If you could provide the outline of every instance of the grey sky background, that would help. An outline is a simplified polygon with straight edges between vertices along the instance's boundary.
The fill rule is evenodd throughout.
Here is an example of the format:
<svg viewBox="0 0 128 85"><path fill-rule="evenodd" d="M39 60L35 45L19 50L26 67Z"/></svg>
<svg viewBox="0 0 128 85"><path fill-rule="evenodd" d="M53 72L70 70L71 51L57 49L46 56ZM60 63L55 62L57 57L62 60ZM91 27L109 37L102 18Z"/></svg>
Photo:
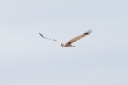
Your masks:
<svg viewBox="0 0 128 85"><path fill-rule="evenodd" d="M128 0L1 0L0 3L0 85L128 85L128 32ZM46 40L39 36L39 32L45 36L51 38L57 39L65 42L74 37L83 33L89 29L93 29L93 32L88 36L72 44L77 48L62 48L59 43L54 42Z"/></svg>

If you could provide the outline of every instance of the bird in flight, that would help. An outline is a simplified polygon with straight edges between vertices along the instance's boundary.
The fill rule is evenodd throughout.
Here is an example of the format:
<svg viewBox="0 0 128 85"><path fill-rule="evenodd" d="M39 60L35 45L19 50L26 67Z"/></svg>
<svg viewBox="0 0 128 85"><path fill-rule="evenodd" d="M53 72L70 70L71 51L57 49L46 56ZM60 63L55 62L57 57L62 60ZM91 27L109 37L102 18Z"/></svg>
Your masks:
<svg viewBox="0 0 128 85"><path fill-rule="evenodd" d="M57 42L59 42L60 43L62 47L74 47L76 46L72 45L72 43L77 41L78 40L79 40L87 35L88 35L93 31L89 29L88 31L80 35L73 38L65 43L62 42L57 40L44 37L41 33L39 33L41 37L45 38L46 39L51 40Z"/></svg>

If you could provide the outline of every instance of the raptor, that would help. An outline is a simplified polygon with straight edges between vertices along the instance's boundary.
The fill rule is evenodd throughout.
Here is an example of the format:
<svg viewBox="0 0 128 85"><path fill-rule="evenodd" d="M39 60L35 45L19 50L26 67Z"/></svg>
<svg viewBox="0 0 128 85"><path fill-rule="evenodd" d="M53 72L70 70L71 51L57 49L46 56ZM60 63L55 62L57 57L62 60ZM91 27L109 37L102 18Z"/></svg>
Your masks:
<svg viewBox="0 0 128 85"><path fill-rule="evenodd" d="M79 40L87 35L88 35L93 31L89 29L88 31L82 34L71 39L65 43L57 40L56 39L52 39L44 37L41 33L39 33L41 37L45 38L46 39L51 40L57 42L59 42L60 43L62 47L74 47L76 46L72 45L72 43L77 41L78 40Z"/></svg>

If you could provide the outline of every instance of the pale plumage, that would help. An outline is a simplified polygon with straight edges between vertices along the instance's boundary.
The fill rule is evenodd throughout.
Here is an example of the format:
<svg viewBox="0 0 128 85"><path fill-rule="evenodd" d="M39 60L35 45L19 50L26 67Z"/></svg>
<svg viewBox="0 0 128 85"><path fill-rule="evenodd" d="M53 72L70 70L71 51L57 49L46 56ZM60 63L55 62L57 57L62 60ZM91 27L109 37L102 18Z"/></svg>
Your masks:
<svg viewBox="0 0 128 85"><path fill-rule="evenodd" d="M62 42L57 40L44 37L41 33L39 33L43 38L54 41L61 43L61 46L64 47L76 47L70 44L72 44L72 43L77 41L78 40L79 40L87 35L89 35L92 31L93 30L88 30L88 31L78 36L73 38L67 42L65 43Z"/></svg>

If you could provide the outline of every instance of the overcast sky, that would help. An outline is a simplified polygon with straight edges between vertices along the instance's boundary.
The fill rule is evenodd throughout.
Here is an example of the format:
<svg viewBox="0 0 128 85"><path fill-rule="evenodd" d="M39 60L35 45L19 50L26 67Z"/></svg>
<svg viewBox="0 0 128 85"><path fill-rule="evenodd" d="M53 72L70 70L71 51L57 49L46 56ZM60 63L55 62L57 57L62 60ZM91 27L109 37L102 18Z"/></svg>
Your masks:
<svg viewBox="0 0 128 85"><path fill-rule="evenodd" d="M1 0L0 3L0 85L128 85L128 0ZM75 48L62 48L60 44L55 42L50 41L42 38L39 34L40 31L45 37L56 39L65 42L89 30L90 29L94 30L91 34L78 41L72 44L76 46Z"/></svg>

